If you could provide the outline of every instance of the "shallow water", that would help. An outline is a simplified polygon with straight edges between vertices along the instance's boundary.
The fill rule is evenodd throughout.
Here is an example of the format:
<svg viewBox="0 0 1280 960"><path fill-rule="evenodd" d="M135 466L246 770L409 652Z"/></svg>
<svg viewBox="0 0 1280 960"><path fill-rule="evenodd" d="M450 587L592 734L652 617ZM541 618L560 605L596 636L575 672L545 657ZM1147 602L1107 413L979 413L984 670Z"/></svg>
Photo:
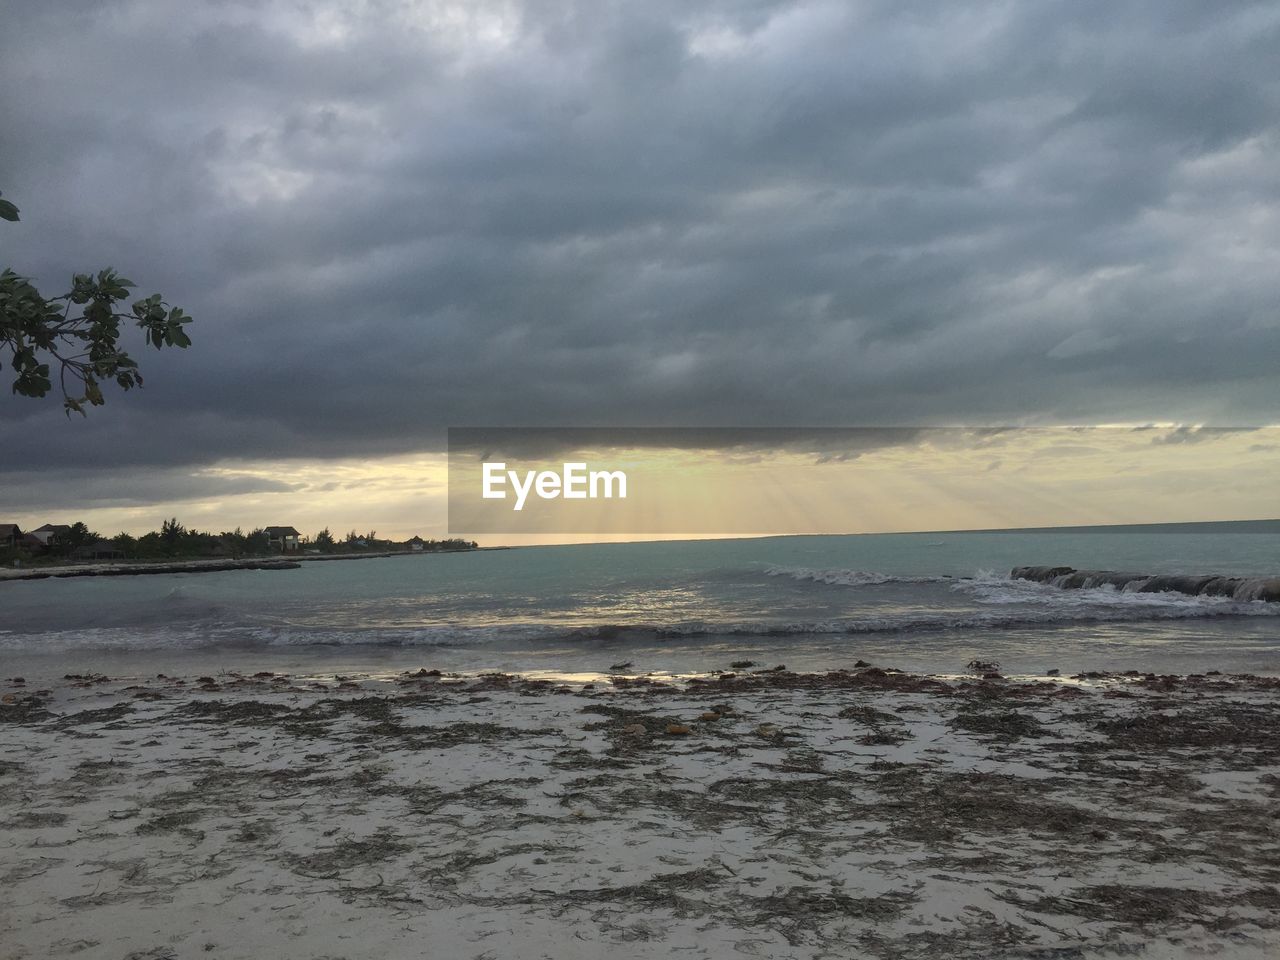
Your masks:
<svg viewBox="0 0 1280 960"><path fill-rule="evenodd" d="M1165 573L1274 575L1280 572L1280 536L1261 534L1006 533L804 537L547 547L301 565L301 569L11 582L0 584L0 675L96 670L118 674L153 670L278 669L313 672L373 672L425 665L457 670L592 671L630 660L637 671L698 672L746 659L800 669L839 667L860 659L912 669L953 671L974 657L999 660L1009 671L1136 669L1184 673L1211 669L1280 673L1280 604L1167 594L1123 593L1110 588L1069 590L1006 578L1013 565L1046 564Z"/></svg>

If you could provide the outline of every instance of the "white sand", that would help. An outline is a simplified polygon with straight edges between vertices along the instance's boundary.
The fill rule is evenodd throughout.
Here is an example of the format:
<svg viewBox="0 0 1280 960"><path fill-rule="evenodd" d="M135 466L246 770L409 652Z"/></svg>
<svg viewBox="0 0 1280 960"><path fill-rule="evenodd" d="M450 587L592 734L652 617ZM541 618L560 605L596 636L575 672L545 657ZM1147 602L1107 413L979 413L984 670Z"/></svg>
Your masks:
<svg viewBox="0 0 1280 960"><path fill-rule="evenodd" d="M1280 951L1280 849L1276 816L1280 791L1280 689L1262 682L1181 685L1171 691L1115 684L1022 688L1006 683L952 683L916 692L884 689L883 680L735 692L733 682L687 691L553 689L502 680L457 682L432 678L328 686L223 676L204 690L172 681L63 681L42 692L7 683L0 726L0 957L550 958L783 957L1265 957ZM666 717L688 723L690 735L667 735ZM734 708L718 720L697 719L713 704Z"/></svg>

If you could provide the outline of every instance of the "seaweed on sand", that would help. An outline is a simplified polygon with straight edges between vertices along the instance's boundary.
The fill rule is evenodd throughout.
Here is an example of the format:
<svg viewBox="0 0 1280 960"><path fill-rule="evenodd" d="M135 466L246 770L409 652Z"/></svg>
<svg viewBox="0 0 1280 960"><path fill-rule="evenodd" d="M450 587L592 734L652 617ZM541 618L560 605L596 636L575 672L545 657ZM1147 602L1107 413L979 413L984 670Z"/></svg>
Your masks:
<svg viewBox="0 0 1280 960"><path fill-rule="evenodd" d="M111 783L118 783L125 779L124 773L120 772L133 766L130 762L121 760L109 759L107 760L84 760L77 764L74 772L70 779L77 784L98 787Z"/></svg>
<svg viewBox="0 0 1280 960"><path fill-rule="evenodd" d="M206 814L213 811L201 809L175 811L158 816L137 826L135 832L140 835L147 835L180 830L201 820Z"/></svg>
<svg viewBox="0 0 1280 960"><path fill-rule="evenodd" d="M375 788L369 792L378 796L398 796L404 800L410 813L420 815L432 815L451 805L458 805L471 809L498 809L513 810L525 807L528 800L506 791L507 787L530 787L544 782L539 778L508 778L510 779L480 782L455 791L445 791L425 782L411 785L390 785Z"/></svg>
<svg viewBox="0 0 1280 960"><path fill-rule="evenodd" d="M1094 921L1143 926L1202 921L1211 907L1224 905L1225 897L1219 894L1187 888L1112 884L1074 888L1063 895L1047 895L1032 899L1024 899L1008 891L997 894L997 898L1025 909L1046 913L1068 913Z"/></svg>
<svg viewBox="0 0 1280 960"><path fill-rule="evenodd" d="M1025 737L1038 737L1050 735L1038 719L1032 715L1013 711L1005 712L965 712L957 714L949 722L950 727L970 733L993 738L1005 742L1012 742Z"/></svg>
<svg viewBox="0 0 1280 960"><path fill-rule="evenodd" d="M20 695L14 695L12 702L0 702L0 723L31 724L41 723L54 715L44 708L48 699L35 695Z"/></svg>
<svg viewBox="0 0 1280 960"><path fill-rule="evenodd" d="M614 756L601 757L584 748L570 748L558 751L549 762L550 767L557 770L566 770L628 769L634 765L632 761Z"/></svg>
<svg viewBox="0 0 1280 960"><path fill-rule="evenodd" d="M446 748L464 744L488 743L540 736L560 732L550 728L525 730L486 722L456 722L451 724L432 727L402 727L398 734L407 738L413 749Z"/></svg>
<svg viewBox="0 0 1280 960"><path fill-rule="evenodd" d="M383 862L397 857L413 848L411 844L406 842L388 828L381 828L367 837L341 840L333 846L307 855L296 855L288 857L286 861L294 872L302 875L329 878L351 869Z"/></svg>
<svg viewBox="0 0 1280 960"><path fill-rule="evenodd" d="M249 700L244 701L192 700L173 710L168 717L198 723L211 723L259 726L278 723L282 716L294 713L293 709L285 705Z"/></svg>
<svg viewBox="0 0 1280 960"><path fill-rule="evenodd" d="M461 722L435 727L407 725L402 722L395 708L401 701L394 698L367 696L346 699L328 698L296 710L288 706L257 701L192 701L173 711L169 716L197 722L276 727L296 737L319 738L331 735L333 722L350 716L369 722L351 732L356 736L394 738L404 740L410 749L446 748L462 744L488 742L522 736L533 736L555 731L541 730L519 730L485 722Z"/></svg>
<svg viewBox="0 0 1280 960"><path fill-rule="evenodd" d="M701 915L709 909L704 902L690 900L690 894L707 891L729 878L725 871L709 868L700 868L690 871L655 875L642 882L624 886L559 890L536 889L532 891L560 904L562 910L572 906L596 903L618 903L670 910L677 916Z"/></svg>
<svg viewBox="0 0 1280 960"><path fill-rule="evenodd" d="M934 931L928 930L909 933L901 938L901 943L890 945L873 936L865 935L862 939L884 947L877 955L888 958L913 957L946 957L950 960L990 960L994 957L1029 960L1086 960L1087 953L1078 946L1054 946L1039 948L1030 945L1038 938L1026 928L1007 921L1000 921L992 912L972 907L953 919L963 930Z"/></svg>
<svg viewBox="0 0 1280 960"><path fill-rule="evenodd" d="M822 773L825 767L826 759L822 753L809 747L795 747L789 750L781 763L768 763L757 761L754 765L774 772L789 773L814 774Z"/></svg>
<svg viewBox="0 0 1280 960"><path fill-rule="evenodd" d="M582 708L580 712L606 716L606 720L587 724L584 729L589 731L604 730L616 735L622 732L624 728L640 725L644 726L647 733L656 734L664 732L667 727L673 725L682 725L685 720L676 716L662 715L647 711L639 711L610 705L592 704Z"/></svg>
<svg viewBox="0 0 1280 960"><path fill-rule="evenodd" d="M329 772L329 768L321 765L292 767L277 769L229 768L215 762L209 771L201 775L188 787L169 790L154 796L149 802L150 807L169 808L216 802L230 810L236 804L261 798L264 789L288 789L292 791L307 788L327 787L337 783L342 779Z"/></svg>
<svg viewBox="0 0 1280 960"><path fill-rule="evenodd" d="M274 835L276 831L271 821L264 819L257 819L250 822L242 824L230 839L234 842L258 844Z"/></svg>
<svg viewBox="0 0 1280 960"><path fill-rule="evenodd" d="M442 806L455 803L471 808L492 808L496 807L513 808L521 808L527 805L527 801L521 797L510 794L501 788L504 783L522 786L542 782L534 777L530 779L513 779L506 781L494 781L477 784L441 796Z"/></svg>
<svg viewBox="0 0 1280 960"><path fill-rule="evenodd" d="M692 728L688 727L680 717L599 704L592 704L582 708L581 712L603 715L606 719L585 724L583 730L590 732L602 731L609 740L608 756L616 763L620 761L625 766L630 766L633 758L642 753L666 748L670 739L668 731L683 730L691 734Z"/></svg>
<svg viewBox="0 0 1280 960"><path fill-rule="evenodd" d="M764 811L759 805L738 803L718 797L711 791L670 788L651 778L642 779L618 778L618 783L595 783L585 788L568 790L558 798L561 806L576 808L587 802L602 815L630 822L639 818L682 819L701 829L717 830L728 824L760 819Z"/></svg>
<svg viewBox="0 0 1280 960"><path fill-rule="evenodd" d="M713 917L736 926L764 928L778 931L791 945L828 941L824 933L830 923L846 920L875 925L897 919L918 900L912 891L895 891L873 897L854 897L839 891L797 886L760 897L735 895L724 903L722 886L733 881L732 872L720 864L674 873L656 874L641 882L613 887L596 887L561 890L535 888L519 902L549 906L556 917L570 909L604 905L620 906L631 921L638 915L663 910L678 918ZM613 929L606 913L594 912L593 921Z"/></svg>
<svg viewBox="0 0 1280 960"><path fill-rule="evenodd" d="M350 716L378 723L399 724L399 717L395 710L396 701L388 697L365 696L352 698L329 698L319 701L300 712L309 719L333 719L343 716Z"/></svg>
<svg viewBox="0 0 1280 960"><path fill-rule="evenodd" d="M133 712L133 706L127 702L120 702L104 708L86 710L58 718L53 725L58 729L66 729L93 724L108 724L122 719Z"/></svg>
<svg viewBox="0 0 1280 960"><path fill-rule="evenodd" d="M347 699L325 698L298 710L284 704L252 700L223 701L219 700L194 700L175 709L169 716L199 723L235 724L249 726L279 726L296 735L320 736L324 734L331 722L344 716L353 716L379 723L398 723L389 699L376 697L360 697Z"/></svg>
<svg viewBox="0 0 1280 960"><path fill-rule="evenodd" d="M815 813L817 809L831 805L849 805L852 801L851 792L848 786L826 777L811 778L775 779L728 778L711 784L708 791L742 803L754 803L761 806L779 804L792 814Z"/></svg>
<svg viewBox="0 0 1280 960"><path fill-rule="evenodd" d="M1093 726L1096 731L1107 735L1113 748L1138 750L1196 748L1238 751L1247 748L1253 756L1251 763L1263 758L1280 759L1280 703L1253 704L1237 703L1214 704L1212 709L1199 709L1194 706L1172 713L1141 711L1131 716L1097 721Z"/></svg>
<svg viewBox="0 0 1280 960"><path fill-rule="evenodd" d="M462 875L478 867L489 865L511 857L521 856L532 853L547 854L564 854L567 848L561 843L519 843L496 848L485 853L479 853L466 850L455 852L444 858L429 872L436 878L455 885ZM579 848L570 848L575 851Z"/></svg>
<svg viewBox="0 0 1280 960"><path fill-rule="evenodd" d="M4 829L12 829L56 827L64 825L68 818L67 814L57 811L20 811L6 821L0 824Z"/></svg>
<svg viewBox="0 0 1280 960"><path fill-rule="evenodd" d="M974 772L928 774L915 766L889 771L875 778L874 787L884 800L863 806L863 818L885 821L890 832L904 839L933 843L957 840L970 831L999 835L1018 830L1044 834L1083 834L1096 830L1113 830L1125 825L1110 817L1051 798L1052 783L1007 775Z"/></svg>
<svg viewBox="0 0 1280 960"><path fill-rule="evenodd" d="M787 890L765 897L751 898L742 918L751 924L776 930L793 946L801 945L814 938L818 938L822 927L834 920L858 920L877 924L894 920L917 902L916 894L909 891L894 891L873 897L853 897L838 891L823 891L813 887L793 886Z"/></svg>
<svg viewBox="0 0 1280 960"><path fill-rule="evenodd" d="M896 728L888 729L878 728L856 739L859 744L865 746L899 746L912 738L905 728Z"/></svg>
<svg viewBox="0 0 1280 960"><path fill-rule="evenodd" d="M854 705L840 710L837 716L842 719L852 720L867 725L874 726L886 723L896 723L901 722L901 717L894 713L878 710L867 705Z"/></svg>

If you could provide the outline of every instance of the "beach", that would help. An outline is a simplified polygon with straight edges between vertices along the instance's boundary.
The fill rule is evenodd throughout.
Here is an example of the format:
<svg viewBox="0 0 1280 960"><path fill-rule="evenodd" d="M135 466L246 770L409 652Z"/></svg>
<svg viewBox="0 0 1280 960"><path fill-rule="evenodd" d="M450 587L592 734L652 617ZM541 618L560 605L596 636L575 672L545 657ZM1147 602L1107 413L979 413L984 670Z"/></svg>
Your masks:
<svg viewBox="0 0 1280 960"><path fill-rule="evenodd" d="M766 665L695 677L451 675L424 667L384 676L220 673L203 677L70 675L57 679L0 680L0 872L8 905L0 913L0 957L562 958L567 957L1269 957L1280 947L1280 679L1254 676L1079 675L1072 677L930 676L869 667L801 674Z"/></svg>
<svg viewBox="0 0 1280 960"><path fill-rule="evenodd" d="M0 424L0 960L1280 960L1280 2L1218 3L592 2L249 0L59 4L17 0L0 19L5 134L0 192Z"/></svg>

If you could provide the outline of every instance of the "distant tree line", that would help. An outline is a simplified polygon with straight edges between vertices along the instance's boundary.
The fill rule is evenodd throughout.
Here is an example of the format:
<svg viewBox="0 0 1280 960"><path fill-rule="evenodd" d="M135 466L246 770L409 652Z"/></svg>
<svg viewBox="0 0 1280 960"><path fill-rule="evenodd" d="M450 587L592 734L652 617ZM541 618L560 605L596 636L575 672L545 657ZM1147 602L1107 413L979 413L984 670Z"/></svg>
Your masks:
<svg viewBox="0 0 1280 960"><path fill-rule="evenodd" d="M376 532L360 533L354 529L348 532L341 541L336 540L327 526L312 538L302 538L300 545L311 552L334 553L376 551L409 550L416 542L423 551L437 552L452 550L478 549L478 542L457 538L438 540L413 537L404 541L398 541L378 538Z"/></svg>
<svg viewBox="0 0 1280 960"><path fill-rule="evenodd" d="M106 538L82 522L69 525L48 538L48 544L41 545L28 536L15 547L0 550L0 561L8 565L13 561L55 563L71 560L147 560L258 557L281 553L284 548L279 541L273 543L265 527L245 532L242 528L216 533L188 528L175 517L163 520L160 529L136 537L123 532ZM477 542L459 539L429 540L417 537L404 541L381 538L373 531L361 534L354 529L339 541L327 527L311 538L299 537L297 552L335 555L374 552L436 552L477 549Z"/></svg>

